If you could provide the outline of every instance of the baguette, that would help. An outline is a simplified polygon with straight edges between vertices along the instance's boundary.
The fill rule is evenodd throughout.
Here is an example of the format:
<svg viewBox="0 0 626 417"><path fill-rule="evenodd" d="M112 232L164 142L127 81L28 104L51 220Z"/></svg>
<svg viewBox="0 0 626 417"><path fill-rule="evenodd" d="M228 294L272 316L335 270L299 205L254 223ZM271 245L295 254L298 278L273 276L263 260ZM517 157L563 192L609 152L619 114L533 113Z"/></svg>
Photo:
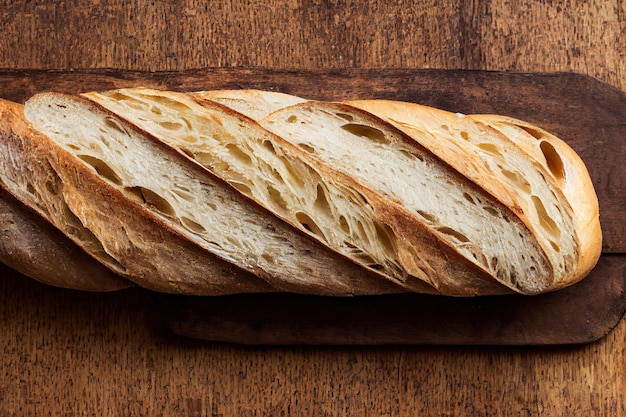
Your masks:
<svg viewBox="0 0 626 417"><path fill-rule="evenodd" d="M88 255L74 243L42 217L28 208L15 198L0 185L0 262L29 277L46 284L75 290L105 292L124 289L132 286L130 282L118 276ZM4 128L0 127L0 135L4 135Z"/></svg>
<svg viewBox="0 0 626 417"><path fill-rule="evenodd" d="M459 115L415 104L378 100L363 100L340 103L319 102L281 93L251 90L219 90L186 94L137 88L84 94L83 98L51 93L34 96L23 106L0 101L0 186L0 216L4 200L24 209L36 219L53 224L62 244L70 242L84 258L99 261L114 280L68 276L51 278L51 273L25 263L24 272L53 285L97 290L132 283L157 291L201 295L278 291L325 295L355 295L412 292L460 296L517 293L533 295L559 289L581 280L596 264L602 247L597 198L583 162L563 141L533 125L512 118L490 115ZM77 260L74 274L82 272L81 256L70 255ZM18 249L32 252L26 243L15 240ZM0 253L11 253L17 249L0 245ZM0 225L13 223L5 213ZM1 232L18 234L7 226ZM24 227L26 237L35 235Z"/></svg>
<svg viewBox="0 0 626 417"><path fill-rule="evenodd" d="M25 159L20 166L29 167L34 163L27 158L40 158L54 172L62 189L50 194L42 183L42 200L62 199L68 208L93 235L108 255L122 268L126 276L138 285L158 291L200 295L248 292L283 291L325 295L352 295L390 293L405 290L375 272L364 270L344 257L323 247L259 207L222 180L214 176L184 155L119 117L86 99L53 93L35 95L25 103L25 116L43 134L33 139L32 149L23 150L24 145L17 144L4 152ZM17 166L8 166L16 180L23 174ZM24 175L31 181L39 181L42 175ZM56 225L62 225L63 219L56 215Z"/></svg>
<svg viewBox="0 0 626 417"><path fill-rule="evenodd" d="M601 236L597 198L587 171L579 157L564 142L535 126L508 117L488 115L459 116L455 114L415 104L382 100L364 100L347 103L381 117L425 147L507 206L512 207L519 218L536 236L554 271L552 280L542 292L570 285L585 277L598 260L601 249ZM270 92L221 90L192 93L194 96L227 104L254 117L264 117L276 110L304 100L283 94ZM248 103L243 105L246 95L251 97ZM250 106L257 106L252 114Z"/></svg>

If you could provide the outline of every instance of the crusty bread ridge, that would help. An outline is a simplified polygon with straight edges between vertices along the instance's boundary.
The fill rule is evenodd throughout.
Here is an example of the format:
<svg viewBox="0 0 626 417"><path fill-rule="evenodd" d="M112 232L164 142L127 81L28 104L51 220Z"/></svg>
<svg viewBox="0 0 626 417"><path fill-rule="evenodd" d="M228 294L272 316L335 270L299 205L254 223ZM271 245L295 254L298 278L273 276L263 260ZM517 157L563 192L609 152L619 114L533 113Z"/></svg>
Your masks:
<svg viewBox="0 0 626 417"><path fill-rule="evenodd" d="M200 294L221 294L239 292L284 291L317 294L347 295L398 292L401 288L382 279L380 275L366 271L338 254L325 249L308 237L299 233L246 198L177 151L90 101L80 98L50 93L35 96L26 102L25 114L36 127L50 136L55 145L54 155L62 155L63 161L54 164L67 189L64 195L67 204L101 242L107 253L123 266L130 279L142 286L162 291Z"/></svg>
<svg viewBox="0 0 626 417"><path fill-rule="evenodd" d="M116 275L110 270L88 255L73 242L39 215L27 207L2 188L0 183L0 262L29 277L46 284L69 289L102 292L120 290L132 286L130 282Z"/></svg>

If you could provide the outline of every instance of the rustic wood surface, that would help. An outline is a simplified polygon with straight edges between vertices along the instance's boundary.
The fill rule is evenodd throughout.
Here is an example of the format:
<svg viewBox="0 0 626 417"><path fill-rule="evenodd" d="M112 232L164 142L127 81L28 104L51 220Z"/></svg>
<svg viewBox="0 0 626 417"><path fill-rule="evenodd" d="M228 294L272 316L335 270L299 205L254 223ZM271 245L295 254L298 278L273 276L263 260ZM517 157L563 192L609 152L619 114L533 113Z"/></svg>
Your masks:
<svg viewBox="0 0 626 417"><path fill-rule="evenodd" d="M626 416L626 320L599 342L580 346L554 348L466 347L283 347L243 347L176 338L164 329L150 296L139 289L110 294L93 294L56 289L20 277L2 267L0 290L0 338L5 349L0 364L0 415L349 415L575 415ZM434 2L382 2L288 1L152 2L101 0L96 3L76 0L67 2L23 1L0 3L0 18L4 36L0 40L0 69L59 69L110 68L143 71L179 70L209 67L249 67L313 69L374 68L452 68L543 72L572 71L593 76L626 92L626 4L623 0L578 2L538 1Z"/></svg>

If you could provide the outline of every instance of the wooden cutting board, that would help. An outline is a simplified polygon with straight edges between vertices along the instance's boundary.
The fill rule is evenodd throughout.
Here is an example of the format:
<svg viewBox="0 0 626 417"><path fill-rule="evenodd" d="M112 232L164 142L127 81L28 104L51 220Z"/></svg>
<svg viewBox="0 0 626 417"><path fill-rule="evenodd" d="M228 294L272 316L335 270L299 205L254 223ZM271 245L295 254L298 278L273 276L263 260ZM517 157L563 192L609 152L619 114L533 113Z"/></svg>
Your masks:
<svg viewBox="0 0 626 417"><path fill-rule="evenodd" d="M588 343L599 339L615 327L626 311L626 178L626 94L590 77L572 73L534 74L455 70L330 70L309 72L248 69L209 69L168 73L124 72L113 70L76 71L0 71L0 97L21 102L36 92L51 90L70 93L134 86L189 90L224 88L256 88L279 91L316 99L332 100L367 98L383 98L416 102L460 113L494 113L512 116L537 124L569 143L585 161L599 196L603 234L603 254L597 266L584 281L567 289L535 297L513 296L458 298L409 294L369 297L341 298L306 296L289 294L240 295L217 297L194 297L153 294L165 323L175 334L209 340L250 344L408 344L539 345Z"/></svg>

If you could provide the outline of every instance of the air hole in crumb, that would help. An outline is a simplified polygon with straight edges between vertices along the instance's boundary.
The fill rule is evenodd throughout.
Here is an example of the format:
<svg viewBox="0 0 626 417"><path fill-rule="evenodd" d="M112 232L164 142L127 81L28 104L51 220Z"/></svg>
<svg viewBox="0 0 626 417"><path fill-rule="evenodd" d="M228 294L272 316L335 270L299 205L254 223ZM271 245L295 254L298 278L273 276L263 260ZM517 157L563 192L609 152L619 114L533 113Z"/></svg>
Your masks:
<svg viewBox="0 0 626 417"><path fill-rule="evenodd" d="M556 252L560 252L560 248L556 242L552 241L550 241L550 244L552 247Z"/></svg>
<svg viewBox="0 0 626 417"><path fill-rule="evenodd" d="M349 122L351 122L355 119L354 118L352 115L344 113L339 112L335 114L337 115L337 116Z"/></svg>
<svg viewBox="0 0 626 417"><path fill-rule="evenodd" d="M464 192L463 195L466 200L475 205L477 204L473 197L468 193L466 192Z"/></svg>
<svg viewBox="0 0 626 417"><path fill-rule="evenodd" d="M298 222L303 226L303 228L316 235L320 237L326 239L321 231L321 230L312 218L307 214L303 212L297 212L295 217Z"/></svg>
<svg viewBox="0 0 626 417"><path fill-rule="evenodd" d="M541 131L527 126L517 125L520 128L525 131L536 139L540 139L545 135Z"/></svg>
<svg viewBox="0 0 626 417"><path fill-rule="evenodd" d="M251 165L252 164L252 160L249 154L248 154L242 150L237 146L231 143L226 145L226 148L231 156L232 156L238 161L247 165Z"/></svg>
<svg viewBox="0 0 626 417"><path fill-rule="evenodd" d="M378 241L384 249L387 254L394 254L396 251L396 236L393 230L387 225L376 222L375 225L376 233Z"/></svg>
<svg viewBox="0 0 626 417"><path fill-rule="evenodd" d="M279 191L271 185L267 185L267 191L270 201L285 211L288 207L286 202Z"/></svg>
<svg viewBox="0 0 626 417"><path fill-rule="evenodd" d="M211 114L211 118L220 126L223 126L222 120L215 115L213 114Z"/></svg>
<svg viewBox="0 0 626 417"><path fill-rule="evenodd" d="M248 185L238 181L228 181L230 185L234 187L236 189L243 194L247 196L251 196L252 194L251 187Z"/></svg>
<svg viewBox="0 0 626 417"><path fill-rule="evenodd" d="M141 204L145 204L150 208L157 211L166 216L171 217L175 217L175 211L168 201L152 190L139 186L132 187L128 187L124 188L126 195L131 199Z"/></svg>
<svg viewBox="0 0 626 417"><path fill-rule="evenodd" d="M106 117L105 118L105 125L110 128L114 129L121 133L128 136L128 132L126 130L119 121L114 118L110 116Z"/></svg>
<svg viewBox="0 0 626 417"><path fill-rule="evenodd" d="M423 162L424 161L424 157L418 154L405 149L399 149L399 152L411 159L416 159Z"/></svg>
<svg viewBox="0 0 626 417"><path fill-rule="evenodd" d="M264 141L263 142L263 147L269 151L274 154L276 154L276 151L271 141L267 140L266 140Z"/></svg>
<svg viewBox="0 0 626 417"><path fill-rule="evenodd" d="M436 216L432 214L425 212L421 210L417 210L417 213L424 219L429 222L436 222L437 220Z"/></svg>
<svg viewBox="0 0 626 417"><path fill-rule="evenodd" d="M552 174L559 180L562 180L565 176L565 171L563 162L561 157L552 144L546 141L542 141L540 144L540 148L546 160L547 165Z"/></svg>
<svg viewBox="0 0 626 417"><path fill-rule="evenodd" d="M345 216L341 215L339 218L339 222L341 230L345 233L348 234L350 234L350 228Z"/></svg>
<svg viewBox="0 0 626 417"><path fill-rule="evenodd" d="M162 127L167 130L174 131L179 130L183 128L183 126L181 123L175 122L166 121L158 122L158 124Z"/></svg>
<svg viewBox="0 0 626 417"><path fill-rule="evenodd" d="M499 213L495 208L488 206L483 206L483 208L486 212L495 217L499 217L500 214Z"/></svg>
<svg viewBox="0 0 626 417"><path fill-rule="evenodd" d="M541 226L545 229L553 236L560 236L560 231L557 225L547 212L540 198L534 195L531 198L536 210L539 221Z"/></svg>
<svg viewBox="0 0 626 417"><path fill-rule="evenodd" d="M448 235L463 243L466 243L470 241L466 236L454 229L449 227L443 226L444 227L439 227L435 230L437 230L441 233Z"/></svg>
<svg viewBox="0 0 626 417"><path fill-rule="evenodd" d="M46 181L45 184L45 186L47 190L50 194L55 195L55 196L59 194L59 186L51 181Z"/></svg>
<svg viewBox="0 0 626 417"><path fill-rule="evenodd" d="M198 234L205 234L206 230L202 225L195 221L187 217L183 216L180 217L181 222L185 227L186 228L193 233Z"/></svg>
<svg viewBox="0 0 626 417"><path fill-rule="evenodd" d="M321 212L326 216L330 216L332 213L331 207L327 196L327 192L325 188L322 184L318 183L316 189L316 199L314 205L315 209Z"/></svg>
<svg viewBox="0 0 626 417"><path fill-rule="evenodd" d="M356 136L362 137L366 137L374 142L386 144L388 141L385 136L382 130L369 126L361 124L355 123L348 123L341 126L342 129Z"/></svg>
<svg viewBox="0 0 626 417"><path fill-rule="evenodd" d="M98 175L119 186L123 184L123 181L109 165L100 159L89 155L77 155L79 158L94 168Z"/></svg>
<svg viewBox="0 0 626 417"><path fill-rule="evenodd" d="M298 146L304 150L310 153L315 153L315 148L312 146L305 143L298 143Z"/></svg>
<svg viewBox="0 0 626 417"><path fill-rule="evenodd" d="M481 143L477 145L480 149L492 155L497 156L502 156L500 150L497 145L490 143Z"/></svg>
<svg viewBox="0 0 626 417"><path fill-rule="evenodd" d="M490 264L491 268L494 270L496 270L499 262L497 257L491 257Z"/></svg>
<svg viewBox="0 0 626 417"><path fill-rule="evenodd" d="M467 132L466 131L462 131L460 134L461 136L464 140L468 140L469 138L469 136Z"/></svg>
<svg viewBox="0 0 626 417"><path fill-rule="evenodd" d="M513 183L516 187L520 188L522 192L527 193L531 193L531 186L524 176L517 171L510 171L500 167L502 174Z"/></svg>
<svg viewBox="0 0 626 417"><path fill-rule="evenodd" d="M288 123L294 123L298 121L298 117L295 115L291 115L286 119Z"/></svg>

